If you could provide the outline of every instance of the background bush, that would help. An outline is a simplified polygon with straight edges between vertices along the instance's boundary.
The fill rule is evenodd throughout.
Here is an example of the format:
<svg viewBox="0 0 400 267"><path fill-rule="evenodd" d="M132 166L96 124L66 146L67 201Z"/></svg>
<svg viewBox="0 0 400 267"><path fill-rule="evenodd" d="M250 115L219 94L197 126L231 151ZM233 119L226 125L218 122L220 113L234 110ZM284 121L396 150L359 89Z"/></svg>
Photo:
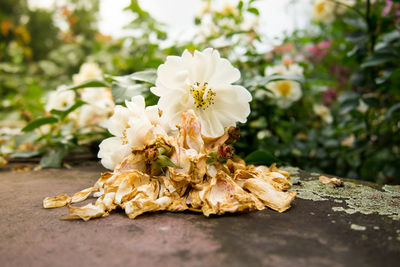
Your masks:
<svg viewBox="0 0 400 267"><path fill-rule="evenodd" d="M90 5L81 6L80 1L70 0L66 6L48 10L29 10L25 0L4 0L0 12L0 85L1 107L0 116L3 126L22 126L27 122L35 122L35 118L44 116L45 93L62 84L72 84L72 76L84 62L97 62L106 76L99 82L74 87L105 86L111 88L115 102L119 103L137 93L145 94L147 104L155 104L158 100L148 90L154 80L155 70L169 54L180 55L184 49L194 50L211 46L216 48L243 72L240 83L253 93L252 110L247 123L241 126L243 138L237 145L237 152L243 156L253 153L248 159L266 163L277 162L300 167L307 170L336 174L340 176L373 181L380 183L400 183L400 121L400 29L399 22L400 2L359 0L348 7L348 1L334 1L333 20L329 22L316 21L304 30L298 30L284 38L282 44L267 52L259 52L266 37L259 32L257 22L259 11L251 0L238 2L235 6L226 5L221 9L215 9L209 1L204 1L204 8L194 20L197 26L196 37L189 41L177 43L166 48L160 48L160 42L168 37L162 25L155 20L133 0L126 9L135 14L134 19L127 27L139 30L137 35L116 39L102 35L96 27L98 8L98 1L92 1ZM48 142L43 141L43 135L36 130L41 126L37 123L30 133L18 136L23 141L29 140L39 155L55 155L56 149L65 148L59 157L59 163L67 153L78 149L83 138L96 142L108 135L104 128L95 138L73 132L74 137L67 145L63 138L62 130L52 133ZM267 86L277 80L293 80L301 83L302 97L286 108L280 108ZM265 67L283 65L299 64L304 70L303 77L296 75L265 75ZM54 24L54 14L58 14L68 25L68 31L62 31ZM22 141L15 141L13 149L31 151L25 155L31 155L32 148L27 150ZM11 150L3 144L2 155L10 154ZM318 106L326 107L322 113ZM57 120L61 126L65 120Z"/></svg>

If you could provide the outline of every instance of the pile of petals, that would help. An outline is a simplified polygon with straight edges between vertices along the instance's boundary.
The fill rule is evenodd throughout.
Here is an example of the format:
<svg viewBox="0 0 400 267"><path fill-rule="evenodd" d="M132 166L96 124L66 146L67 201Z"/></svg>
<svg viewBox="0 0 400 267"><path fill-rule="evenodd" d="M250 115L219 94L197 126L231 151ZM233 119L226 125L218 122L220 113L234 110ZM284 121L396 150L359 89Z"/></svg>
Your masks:
<svg viewBox="0 0 400 267"><path fill-rule="evenodd" d="M280 170L273 165L271 167L247 165L239 158L234 156L230 145L237 137L237 128L231 127L224 135L214 138L207 138L201 135L199 121L192 111L182 113L182 123L179 127L179 132L178 136L159 135L147 145L134 148L131 152L113 172L104 172L94 186L83 190L70 197L64 194L59 196L46 198L43 204L45 208L52 208L67 205L71 214L63 219L71 219L80 218L87 221L92 218L108 216L109 212L120 206L131 219L143 213L164 210L175 212L189 210L201 212L205 215L239 212L265 209L266 206L277 211L282 212L289 208L296 195L296 191L287 191L291 186L288 173ZM85 200L93 192L98 199L95 204L91 204L81 207L74 207L69 204Z"/></svg>
<svg viewBox="0 0 400 267"><path fill-rule="evenodd" d="M274 164L269 167L248 165L241 159L235 156L232 145L240 136L240 132L235 126L236 121L244 122L249 112L250 95L245 88L230 84L240 79L240 73L226 60L220 58L217 51L210 49L200 52L196 51L192 57L186 50L182 57L168 57L166 63L159 67L156 87L151 90L161 97L157 106L146 107L143 96L137 96L126 102L126 107L116 106L113 115L108 122L108 129L114 136L103 141L100 145L99 156L102 160L102 165L114 171L103 173L94 185L75 194L71 197L65 194L44 199L43 206L49 208L67 206L71 214L62 219L79 219L88 220L94 218L108 216L111 211L121 207L131 219L145 212L164 211L180 212L186 210L201 212L205 215L261 210L267 207L280 212L287 210L297 193L290 190L289 173L278 169ZM78 207L70 205L87 199L92 193L97 199L96 203ZM225 106L233 110L236 103L236 109L229 118L225 118L224 105L226 99L233 100ZM171 75L167 75L169 66L172 70Z"/></svg>

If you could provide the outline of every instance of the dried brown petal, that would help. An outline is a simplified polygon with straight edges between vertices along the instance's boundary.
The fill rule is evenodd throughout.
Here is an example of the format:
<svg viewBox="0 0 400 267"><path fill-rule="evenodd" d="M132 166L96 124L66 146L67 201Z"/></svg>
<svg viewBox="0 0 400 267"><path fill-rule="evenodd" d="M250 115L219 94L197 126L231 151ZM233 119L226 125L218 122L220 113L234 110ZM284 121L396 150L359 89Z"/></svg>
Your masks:
<svg viewBox="0 0 400 267"><path fill-rule="evenodd" d="M206 215L256 210L262 210L266 206L281 212L289 208L297 192L286 192L290 187L289 173L279 170L274 163L270 167L247 165L238 157L229 158L225 164L222 160L216 160L207 164L207 159L214 153L231 157L229 149L225 144L233 133L228 133L216 138L207 138L201 135L200 123L192 111L183 114L183 125L179 127L179 137L150 134L147 144L140 147L134 147L130 155L126 157L113 173L103 173L94 186L83 190L70 197L64 194L59 196L45 199L43 203L45 208L57 207L68 205L70 215L62 219L82 219L86 221L93 218L108 216L109 212L119 207L125 210L126 214L132 219L143 213L165 210L176 212L188 209L202 213ZM97 199L95 203L80 207L71 207L70 203L80 202L86 199L92 192ZM163 165L160 161L161 156L172 164Z"/></svg>
<svg viewBox="0 0 400 267"><path fill-rule="evenodd" d="M88 188L76 193L72 196L72 199L71 203L77 203L86 200L89 195L94 191L98 191L99 190L95 187L91 187L89 188Z"/></svg>
<svg viewBox="0 0 400 267"><path fill-rule="evenodd" d="M236 212L252 210L259 209L264 209L264 205L255 198L251 197L251 195L245 191L234 182L228 175L221 171L211 180L209 185L204 187L203 192L205 193L198 193L203 202L202 210L205 215L208 216L211 214L222 214L226 212Z"/></svg>
<svg viewBox="0 0 400 267"><path fill-rule="evenodd" d="M76 219L80 218L84 220L85 221L87 221L93 218L108 216L108 214L105 210L103 205L97 205L97 202L96 205L90 204L88 204L82 207L76 207L68 206L69 212L70 210L70 214L71 215L67 216L60 218L64 220L72 219Z"/></svg>
<svg viewBox="0 0 400 267"><path fill-rule="evenodd" d="M247 180L246 181L243 188L247 189L253 194L259 198L265 205L277 211L282 212L290 208L290 204L294 199L296 195L296 191L283 192L279 191L269 183L263 180L259 179L252 178Z"/></svg>
<svg viewBox="0 0 400 267"><path fill-rule="evenodd" d="M335 178L331 178L324 176L319 176L319 181L324 184L332 184L338 187L344 186L343 185L343 183L341 179Z"/></svg>
<svg viewBox="0 0 400 267"><path fill-rule="evenodd" d="M52 208L61 207L67 205L71 200L71 199L68 195L64 194L59 195L54 197L46 197L43 201L43 207L46 208Z"/></svg>

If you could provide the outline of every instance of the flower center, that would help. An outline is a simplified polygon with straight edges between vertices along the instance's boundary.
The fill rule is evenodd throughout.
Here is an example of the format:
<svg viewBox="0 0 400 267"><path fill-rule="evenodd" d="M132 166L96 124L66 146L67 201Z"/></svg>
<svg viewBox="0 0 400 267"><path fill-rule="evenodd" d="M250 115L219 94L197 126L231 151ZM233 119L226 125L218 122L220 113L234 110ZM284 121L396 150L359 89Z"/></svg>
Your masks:
<svg viewBox="0 0 400 267"><path fill-rule="evenodd" d="M316 9L318 13L322 13L323 12L325 7L325 3L323 2L319 3L318 3L316 7Z"/></svg>
<svg viewBox="0 0 400 267"><path fill-rule="evenodd" d="M195 103L196 107L196 108L200 108L204 110L214 103L214 98L216 94L212 89L208 87L208 83L206 82L205 82L201 84L198 82L194 83L196 84L190 86L189 89Z"/></svg>
<svg viewBox="0 0 400 267"><path fill-rule="evenodd" d="M286 96L290 93L291 89L290 83L287 81L280 81L278 84L278 89L281 95L285 97Z"/></svg>

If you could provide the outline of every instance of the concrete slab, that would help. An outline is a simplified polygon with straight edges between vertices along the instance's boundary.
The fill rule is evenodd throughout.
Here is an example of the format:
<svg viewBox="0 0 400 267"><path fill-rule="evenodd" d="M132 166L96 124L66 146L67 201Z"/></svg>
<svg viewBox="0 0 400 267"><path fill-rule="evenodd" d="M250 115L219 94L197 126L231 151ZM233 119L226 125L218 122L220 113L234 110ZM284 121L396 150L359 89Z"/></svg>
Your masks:
<svg viewBox="0 0 400 267"><path fill-rule="evenodd" d="M93 184L104 170L97 163L70 169L52 169L22 172L0 171L0 266L170 266L397 266L400 259L400 222L378 214L365 215L358 213L333 212L332 207L340 205L339 200L317 201L296 198L291 209L284 213L267 210L243 214L235 214L208 218L196 213L170 213L164 212L142 215L132 221L121 211L112 213L109 217L87 221L60 221L60 217L69 213L65 207L47 210L41 207L43 198L63 193L72 194ZM302 173L303 178L312 177L308 173Z"/></svg>

